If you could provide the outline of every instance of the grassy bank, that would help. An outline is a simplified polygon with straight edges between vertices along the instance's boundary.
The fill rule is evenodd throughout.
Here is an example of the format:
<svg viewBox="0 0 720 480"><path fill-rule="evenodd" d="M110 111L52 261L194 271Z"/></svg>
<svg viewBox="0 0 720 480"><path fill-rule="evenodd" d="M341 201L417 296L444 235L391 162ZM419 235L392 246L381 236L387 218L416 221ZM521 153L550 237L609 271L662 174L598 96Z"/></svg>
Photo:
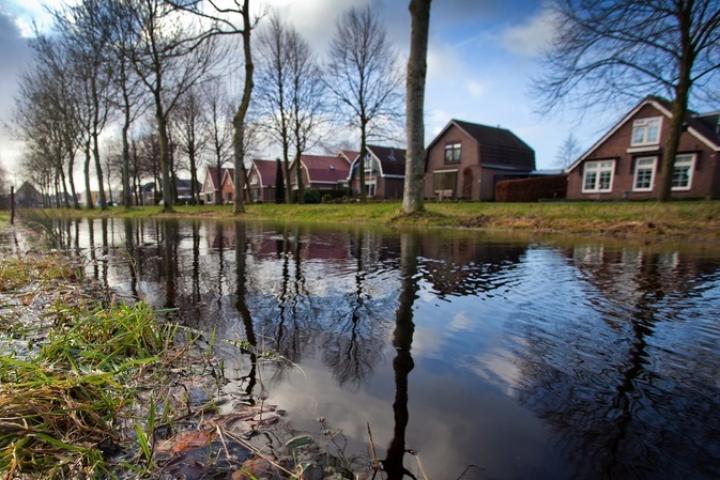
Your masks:
<svg viewBox="0 0 720 480"><path fill-rule="evenodd" d="M257 204L247 205L247 213L240 217L249 219L316 223L398 225L406 226L471 228L490 231L515 230L526 231L604 234L620 236L647 235L664 235L690 237L717 238L720 234L720 201L686 201L661 204L654 202L559 202L535 203L428 203L426 214L410 217L400 216L400 203L292 205ZM68 218L124 217L129 218L165 217L174 218L233 218L232 206L178 206L172 214L162 214L159 207L137 207L127 211L120 207L111 208L105 211L55 209L42 211L43 215Z"/></svg>
<svg viewBox="0 0 720 480"><path fill-rule="evenodd" d="M306 478L305 471L325 471L329 478L340 478L336 472L351 471L352 463L321 448L322 438L295 432L282 417L283 413L250 392L233 387L229 379L265 363L286 361L271 351L260 351L246 339L216 339L214 334L168 322L164 314L141 301L125 302L103 292L91 279L83 277L83 260L38 248L25 252L5 252L0 248L0 477L9 479L130 478ZM229 358L247 357L250 365L239 363L229 369L216 352L222 349Z"/></svg>

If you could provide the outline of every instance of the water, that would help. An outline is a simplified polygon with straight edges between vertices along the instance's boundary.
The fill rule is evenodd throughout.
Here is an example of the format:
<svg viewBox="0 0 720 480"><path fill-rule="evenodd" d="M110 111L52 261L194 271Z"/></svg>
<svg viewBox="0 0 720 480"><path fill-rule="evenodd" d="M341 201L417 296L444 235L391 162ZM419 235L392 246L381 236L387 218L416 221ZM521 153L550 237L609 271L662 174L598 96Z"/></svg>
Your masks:
<svg viewBox="0 0 720 480"><path fill-rule="evenodd" d="M109 220L83 221L46 224L56 246L87 259L87 274L123 296L142 298L157 307L177 307L180 321L228 339L241 339L278 352L298 365L271 363L259 367L249 358L233 359L243 381L229 387L268 396L268 401L281 406L297 429L320 432L322 416L349 453L366 453L368 422L390 478L402 478L404 468L418 476L418 459L406 450L415 450L431 479L520 478L720 478L720 252L686 246L674 248L609 244L569 239L559 243L501 239L466 233L401 233L361 228L334 230L246 223Z"/></svg>

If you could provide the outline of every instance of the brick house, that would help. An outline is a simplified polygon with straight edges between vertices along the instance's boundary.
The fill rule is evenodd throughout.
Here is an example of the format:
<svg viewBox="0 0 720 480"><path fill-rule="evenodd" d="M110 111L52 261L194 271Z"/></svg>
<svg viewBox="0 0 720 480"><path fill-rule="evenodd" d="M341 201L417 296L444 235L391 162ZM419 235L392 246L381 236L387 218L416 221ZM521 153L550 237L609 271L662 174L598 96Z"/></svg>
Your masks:
<svg viewBox="0 0 720 480"><path fill-rule="evenodd" d="M224 168L220 183L220 192L223 203L233 203L234 199L235 188L234 181L234 168Z"/></svg>
<svg viewBox="0 0 720 480"><path fill-rule="evenodd" d="M216 203L216 194L220 192L221 188L221 183L224 177L225 172L229 169L226 168L208 167L206 171L206 175L200 191L200 199L208 204L212 204Z"/></svg>
<svg viewBox="0 0 720 480"><path fill-rule="evenodd" d="M255 202L276 202L276 184L279 160L266 160L254 159L248 173L248 185L250 201Z"/></svg>
<svg viewBox="0 0 720 480"><path fill-rule="evenodd" d="M401 199L403 194L405 166L405 150L396 148L373 145L367 145L367 154L363 163L365 171L365 191L367 198L384 199ZM351 166L348 182L354 194L358 193L360 188L358 170L360 163L358 154Z"/></svg>
<svg viewBox="0 0 720 480"><path fill-rule="evenodd" d="M334 156L303 154L300 160L304 188L322 191L338 190L346 186L350 165L349 161L343 153ZM290 180L293 190L297 189L297 175L296 170L297 166L295 160L290 166Z"/></svg>
<svg viewBox="0 0 720 480"><path fill-rule="evenodd" d="M638 200L656 198L660 180L663 143L670 133L671 105L667 100L652 95L642 100L600 139L568 168L567 198L574 199L610 200L623 199ZM690 112L685 121L686 129L682 132L672 177L672 198L720 198L720 113L700 114Z"/></svg>
<svg viewBox="0 0 720 480"><path fill-rule="evenodd" d="M535 169L535 152L510 130L452 119L427 147L425 186L425 198L480 200L494 200L495 185L499 180L528 177Z"/></svg>

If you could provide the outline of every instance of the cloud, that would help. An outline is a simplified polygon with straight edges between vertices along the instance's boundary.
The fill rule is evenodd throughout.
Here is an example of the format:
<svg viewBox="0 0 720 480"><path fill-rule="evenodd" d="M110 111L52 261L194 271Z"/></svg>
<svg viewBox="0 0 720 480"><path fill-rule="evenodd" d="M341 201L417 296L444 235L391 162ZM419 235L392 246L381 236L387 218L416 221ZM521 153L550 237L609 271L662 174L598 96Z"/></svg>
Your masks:
<svg viewBox="0 0 720 480"><path fill-rule="evenodd" d="M539 55L549 46L553 39L557 29L557 19L554 13L548 8L543 8L536 15L529 18L522 23L508 28L501 32L500 39L502 45L509 51L516 54L528 57L535 57Z"/></svg>
<svg viewBox="0 0 720 480"><path fill-rule="evenodd" d="M0 97L0 156L3 166L11 170L16 170L14 165L18 160L21 150L21 145L13 140L6 126L11 123L11 118L14 106L14 99L17 89L20 73L26 68L31 59L31 52L14 17L0 9L0 42L3 46L0 50L0 89L3 93Z"/></svg>
<svg viewBox="0 0 720 480"><path fill-rule="evenodd" d="M487 86L483 83L477 80L471 79L466 82L466 89L470 95L474 97L478 97L483 95L488 91Z"/></svg>

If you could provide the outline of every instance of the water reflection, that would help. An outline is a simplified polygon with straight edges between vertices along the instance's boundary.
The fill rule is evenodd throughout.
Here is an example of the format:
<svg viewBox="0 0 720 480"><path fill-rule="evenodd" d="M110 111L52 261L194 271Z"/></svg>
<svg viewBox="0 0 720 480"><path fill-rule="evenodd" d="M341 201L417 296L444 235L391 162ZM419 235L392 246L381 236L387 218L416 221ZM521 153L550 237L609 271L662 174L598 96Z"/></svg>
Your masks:
<svg viewBox="0 0 720 480"><path fill-rule="evenodd" d="M56 245L88 257L88 274L101 284L132 297L145 299L158 307L176 308L179 320L223 338L244 339L251 345L273 350L302 367L302 374L285 363L274 364L265 382L271 400L284 406L299 426L311 426L318 415L342 427L359 453L366 448L366 422L371 422L388 478L419 477L416 462L405 454L417 449L431 478L455 478L470 464L477 465L462 478L718 478L720 474L720 332L716 316L720 308L720 257L675 251L655 251L630 246L615 248L585 243L563 248L524 243L480 240L470 236L395 234L363 229L324 231L301 226L211 222L106 221L55 222L47 226ZM260 374L253 348L244 354L238 388L246 401L257 396Z"/></svg>

